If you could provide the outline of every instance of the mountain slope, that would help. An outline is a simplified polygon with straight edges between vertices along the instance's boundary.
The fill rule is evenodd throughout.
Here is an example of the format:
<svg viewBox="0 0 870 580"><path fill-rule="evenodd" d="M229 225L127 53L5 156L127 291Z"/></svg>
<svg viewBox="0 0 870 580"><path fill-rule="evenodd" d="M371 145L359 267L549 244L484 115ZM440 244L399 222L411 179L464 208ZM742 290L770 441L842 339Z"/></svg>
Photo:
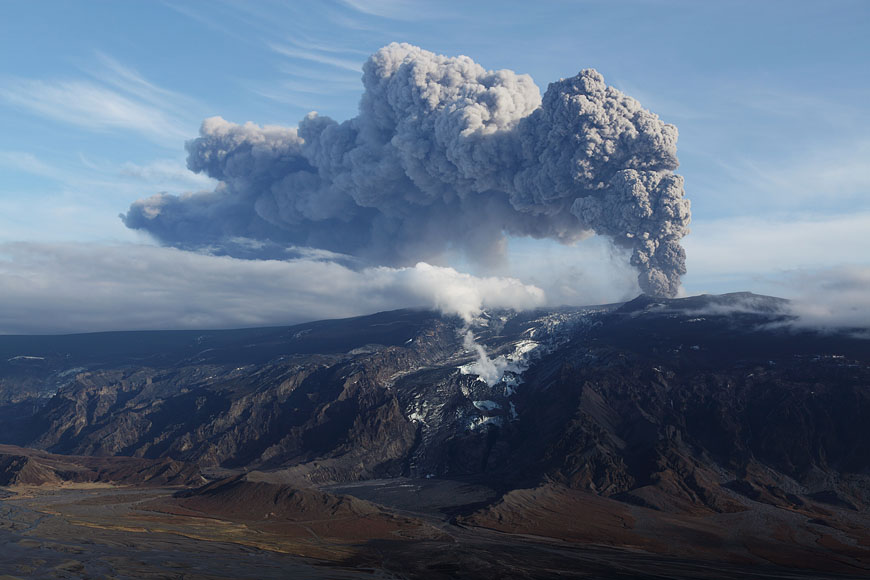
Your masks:
<svg viewBox="0 0 870 580"><path fill-rule="evenodd" d="M478 377L477 355L465 342L462 322L423 312L402 311L281 329L226 331L210 337L167 333L163 350L150 342L137 362L135 354L139 336L114 338L119 346L102 354L54 351L50 372L66 378L54 394L29 400L29 416L11 396L0 418L4 441L59 453L169 458L225 468L287 469L315 484L398 475L481 478L508 489L548 480L661 510L730 512L743 509L742 498L795 507L808 496L855 507L867 505L870 462L870 350L867 339L789 329L783 300L743 293L670 300L642 297L621 305L524 313L495 312L472 329L502 377L491 385ZM46 353L70 338L31 337L19 344L7 336L6 352ZM21 372L20 366L2 376L10 392Z"/></svg>
<svg viewBox="0 0 870 580"><path fill-rule="evenodd" d="M607 545L599 562L609 570L636 551L644 566L687 577L715 562L711 578L745 577L749 565L773 578L815 576L865 577L870 568L870 341L854 333L820 333L792 328L785 300L744 293L667 300L642 297L623 304L519 313L491 311L469 329L461 321L426 312L399 311L293 327L205 333L140 333L71 337L6 337L0 344L8 356L0 369L0 442L44 449L39 451L6 446L0 449L0 474L6 483L53 484L69 481L195 485L186 466L201 465L214 482L149 506L160 518L234 522L232 529L252 530L332 558L355 553L344 565L384 567L410 577L502 577L506 571L526 570L529 576L576 567L574 545Z"/></svg>
<svg viewBox="0 0 870 580"><path fill-rule="evenodd" d="M200 485L205 481L197 466L168 459L153 460L123 457L92 457L59 455L7 445L0 445L0 486L60 484L71 483L98 483L120 485L153 486L185 486Z"/></svg>

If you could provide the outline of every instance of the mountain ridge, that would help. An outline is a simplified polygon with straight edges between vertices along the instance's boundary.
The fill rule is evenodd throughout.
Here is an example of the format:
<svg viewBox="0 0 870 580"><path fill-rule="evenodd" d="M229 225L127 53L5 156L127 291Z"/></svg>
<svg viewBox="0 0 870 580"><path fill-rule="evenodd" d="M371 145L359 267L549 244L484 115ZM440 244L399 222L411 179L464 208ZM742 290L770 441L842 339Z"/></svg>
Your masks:
<svg viewBox="0 0 870 580"><path fill-rule="evenodd" d="M472 324L428 312L399 310L365 317L239 334L237 342L176 341L147 362L105 356L88 368L45 368L28 361L0 368L6 398L0 398L0 441L75 456L128 456L147 461L173 461L200 466L204 474L215 479L265 472L273 483L333 490L388 504L399 495L363 485L370 481L462 482L492 490L449 510L456 523L533 534L527 523L563 500L577 518L588 509L624 514L637 534L650 539L671 524L688 531L699 520L723 543L729 532L722 522L734 520L747 527L764 513L763 535L781 528L808 539L822 520L844 543L870 542L861 532L870 504L870 342L849 334L791 329L784 300L741 292L727 295L664 299L637 298L629 302L595 307L489 312ZM16 385L38 384L43 376L63 379L40 394L17 400L9 395ZM609 538L640 538L618 533L616 519L601 516ZM699 554L680 531L685 553ZM486 381L479 371L486 366L498 372ZM791 544L775 541L769 552ZM826 552L813 549L813 563ZM571 527L579 539L587 532Z"/></svg>

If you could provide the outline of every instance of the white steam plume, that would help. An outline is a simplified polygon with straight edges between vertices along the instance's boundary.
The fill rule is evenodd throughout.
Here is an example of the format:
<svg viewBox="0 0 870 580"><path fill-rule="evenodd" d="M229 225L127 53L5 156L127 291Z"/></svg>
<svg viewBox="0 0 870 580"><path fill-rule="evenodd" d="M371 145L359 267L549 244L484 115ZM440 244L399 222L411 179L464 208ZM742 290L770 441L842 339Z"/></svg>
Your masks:
<svg viewBox="0 0 870 580"><path fill-rule="evenodd" d="M507 359L504 355L500 355L494 358L488 356L484 347L475 341L473 331L467 326L461 331L463 338L463 345L466 350L474 352L478 356L476 361L462 367L462 373L476 375L490 387L499 382L507 371L521 372L523 370L514 362Z"/></svg>

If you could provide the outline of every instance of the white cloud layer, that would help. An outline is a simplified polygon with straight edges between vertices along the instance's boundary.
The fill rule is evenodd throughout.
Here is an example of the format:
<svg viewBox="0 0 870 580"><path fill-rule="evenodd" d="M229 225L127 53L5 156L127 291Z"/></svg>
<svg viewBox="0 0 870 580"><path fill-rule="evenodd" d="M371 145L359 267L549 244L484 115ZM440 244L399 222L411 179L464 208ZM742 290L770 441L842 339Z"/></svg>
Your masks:
<svg viewBox="0 0 870 580"><path fill-rule="evenodd" d="M744 276L748 281L752 275L764 276L800 269L821 269L839 264L865 262L867 258L867 233L870 229L870 211L856 211L852 213L822 216L799 216L791 218L740 217L717 220L697 220L693 223L691 235L685 238L689 275L686 279L687 286L694 284L694 280L710 280L731 276ZM704 291L703 287L692 290Z"/></svg>
<svg viewBox="0 0 870 580"><path fill-rule="evenodd" d="M422 263L406 268L373 268L356 271L333 262L309 258L288 261L236 259L143 245L0 243L0 295L4 296L0 315L0 333L46 333L141 329L238 327L288 324L310 320L352 316L405 307L434 308L469 321L485 308L527 309L545 304L544 291L510 278L477 277Z"/></svg>
<svg viewBox="0 0 870 580"><path fill-rule="evenodd" d="M870 212L858 210L848 214L771 219L748 217L696 222L693 226L693 233L685 239L689 269L685 289L690 294L710 292L708 285L716 286L719 292L747 290L791 299L792 312L800 318L794 324L800 327L831 328L870 328L870 268L867 264L867 234L870 230Z"/></svg>
<svg viewBox="0 0 870 580"><path fill-rule="evenodd" d="M335 255L295 252L300 258L288 260L248 260L145 245L107 245L92 243L12 243L0 243L0 295L4 296L0 316L0 334L24 334L146 329L217 328L280 325L319 319L346 317L405 307L429 308L460 317L469 326L485 308L527 309L564 302L558 288L545 284L546 291L511 277L480 277L420 262L415 267L354 269L335 261ZM743 289L790 297L798 327L870 329L870 266L852 265L829 268L796 270L768 278L763 288L749 287ZM591 302L583 297L574 304Z"/></svg>
<svg viewBox="0 0 870 580"><path fill-rule="evenodd" d="M791 304L792 311L800 317L796 326L831 329L842 328L863 329L863 334L870 338L870 266L858 265L852 265L813 271L801 271L792 273L790 277L791 286L800 289Z"/></svg>

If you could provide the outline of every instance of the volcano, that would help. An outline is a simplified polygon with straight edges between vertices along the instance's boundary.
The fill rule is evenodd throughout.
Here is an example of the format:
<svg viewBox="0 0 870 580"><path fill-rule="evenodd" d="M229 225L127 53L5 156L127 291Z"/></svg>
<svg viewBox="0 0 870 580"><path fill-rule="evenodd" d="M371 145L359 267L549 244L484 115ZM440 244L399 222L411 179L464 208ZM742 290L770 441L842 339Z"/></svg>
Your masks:
<svg viewBox="0 0 870 580"><path fill-rule="evenodd" d="M426 311L400 310L363 317L282 327L218 331L172 331L0 337L0 443L14 445L3 464L14 492L17 472L57 487L66 479L57 457L133 458L150 467L124 470L123 485L135 485L136 472L169 461L185 479L165 483L192 489L154 504L155 513L214 517L259 529L246 512L279 513L299 531L307 517L289 513L302 504L315 520L382 521L367 539L364 525L341 524L353 532L354 552L322 556L343 569L380 568L401 577L544 577L553 572L577 578L582 561L606 578L628 557L634 567L620 573L635 578L652 571L674 577L738 577L752 570L803 577L823 574L859 577L870 573L870 344L859 332L820 332L796 327L787 300L747 293L672 299L642 296L627 303L521 312L489 311L470 325ZM213 482L197 491L191 468ZM498 374L482 377L483 362ZM469 347L468 332L483 351ZM112 481L90 474L87 481Z"/></svg>

